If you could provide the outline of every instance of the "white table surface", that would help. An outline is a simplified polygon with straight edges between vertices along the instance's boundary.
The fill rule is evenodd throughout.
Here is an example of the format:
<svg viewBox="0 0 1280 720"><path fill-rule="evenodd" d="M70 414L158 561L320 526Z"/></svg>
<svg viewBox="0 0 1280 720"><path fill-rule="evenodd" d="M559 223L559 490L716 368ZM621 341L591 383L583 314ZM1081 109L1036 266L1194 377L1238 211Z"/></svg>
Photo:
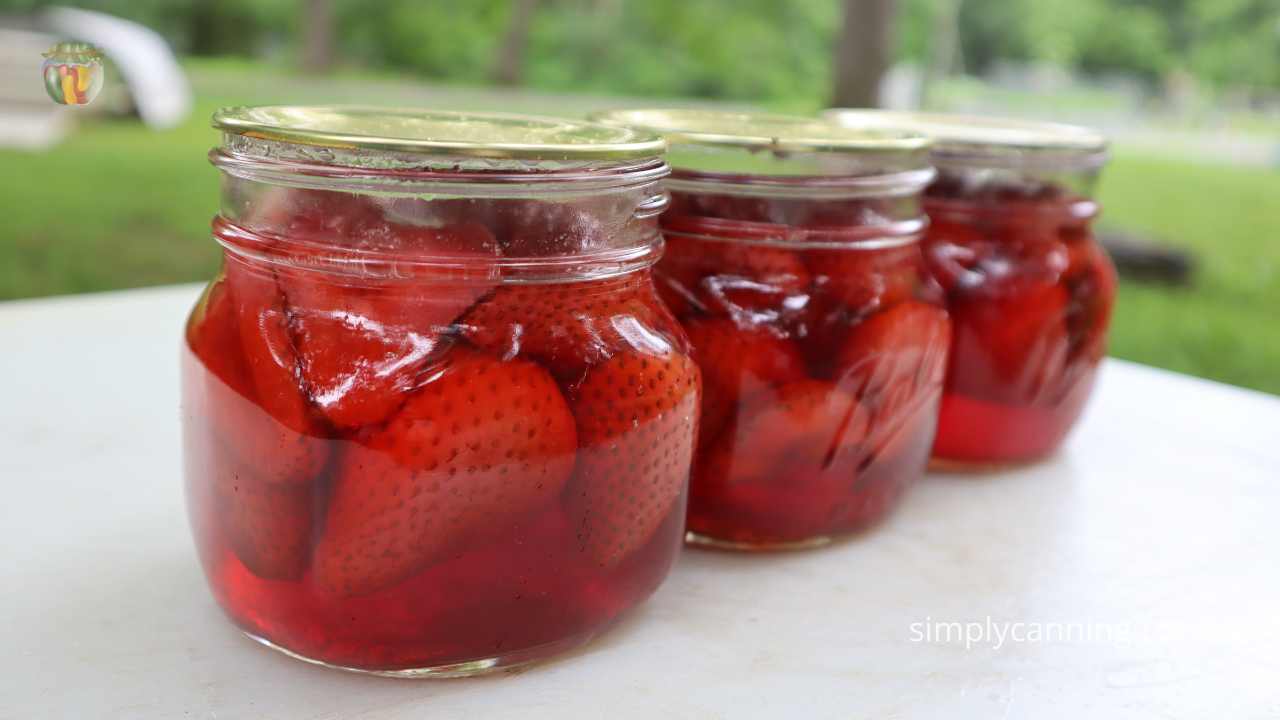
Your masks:
<svg viewBox="0 0 1280 720"><path fill-rule="evenodd" d="M519 673L469 680L408 681L359 676L307 666L255 645L224 620L205 589L187 529L179 472L177 364L180 326L198 290L185 286L0 305L0 618L0 718L357 718L364 720L434 717L891 718L1280 718L1280 399L1118 361L1109 361L1086 419L1054 462L992 476L930 476L879 532L822 550L762 557L686 551L666 585L625 623L579 652ZM1019 640L919 641L929 622L988 622L994 627L1022 622Z"/></svg>

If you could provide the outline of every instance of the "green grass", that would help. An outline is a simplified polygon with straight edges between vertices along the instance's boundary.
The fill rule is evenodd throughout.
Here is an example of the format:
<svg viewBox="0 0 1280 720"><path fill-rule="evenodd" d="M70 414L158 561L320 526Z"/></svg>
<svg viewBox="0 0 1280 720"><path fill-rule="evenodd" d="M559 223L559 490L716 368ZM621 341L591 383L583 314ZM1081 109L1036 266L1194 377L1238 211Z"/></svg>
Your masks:
<svg viewBox="0 0 1280 720"><path fill-rule="evenodd" d="M0 226L0 299L82 292L205 279L213 273L218 257L207 226L217 206L217 177L205 154L218 140L207 124L210 113L220 105L271 102L360 102L574 114L626 100L524 93L506 93L416 84L392 78L347 74L323 80L301 80L286 73L237 62L204 62L190 66L199 101L189 122L168 132L149 132L133 121L88 120L53 151L38 153L0 151L0 194L7 199L7 218ZM1205 165L1126 154L1122 149L1105 175L1101 190L1106 225L1147 233L1195 252L1199 265L1195 286L1186 290L1122 283L1111 346L1115 356L1280 394L1280 266L1280 174L1267 170Z"/></svg>
<svg viewBox="0 0 1280 720"><path fill-rule="evenodd" d="M933 87L929 99L930 105L940 109L982 107L998 107L1015 114L1054 115L1073 115L1081 112L1106 113L1122 112L1129 109L1129 101L1120 93L1085 87L1056 88L1051 92L1034 92L999 88L972 77L964 76L944 79Z"/></svg>
<svg viewBox="0 0 1280 720"><path fill-rule="evenodd" d="M1120 154L1106 171L1101 190L1106 225L1144 232L1192 251L1199 265L1193 287L1181 290L1123 282L1112 333L1111 353L1119 357L1280 394L1280 242L1280 174L1273 170L1202 165Z"/></svg>
<svg viewBox="0 0 1280 720"><path fill-rule="evenodd" d="M88 118L66 140L47 153L0 150L0 195L6 199L7 219L0 227L0 299L72 293L197 280L211 276L217 260L216 247L206 232L218 202L218 179L205 154L219 141L208 120L215 109L226 105L267 103L374 102L387 104L579 114L600 107L600 101L525 93L505 93L414 84L388 77L347 74L321 80L301 79L288 73L238 61L203 61L189 65L197 99L194 111L181 127L162 132L149 131L135 121Z"/></svg>
<svg viewBox="0 0 1280 720"><path fill-rule="evenodd" d="M205 233L217 203L217 179L200 150L210 145L211 131L190 125L167 133L148 133L132 122L104 122L83 128L50 153L0 152L0 193L7 201L6 221L0 229L0 298L72 293L206 278L216 260L215 247Z"/></svg>

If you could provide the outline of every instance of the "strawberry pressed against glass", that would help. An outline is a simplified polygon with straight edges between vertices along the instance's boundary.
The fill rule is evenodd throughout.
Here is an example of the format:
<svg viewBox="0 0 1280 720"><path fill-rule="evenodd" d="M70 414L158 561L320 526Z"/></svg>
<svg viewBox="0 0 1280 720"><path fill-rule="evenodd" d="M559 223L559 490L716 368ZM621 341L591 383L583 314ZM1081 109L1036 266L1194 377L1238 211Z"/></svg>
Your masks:
<svg viewBox="0 0 1280 720"><path fill-rule="evenodd" d="M937 287L926 281L919 242L924 225L920 192L931 178L923 137L906 134L849 132L820 121L779 116L691 111L636 110L604 114L602 119L661 132L672 145L671 205L661 220L668 247L655 272L658 289L686 328L704 383L701 426L691 484L688 528L693 543L735 549L793 548L817 545L868 527L887 516L910 484L924 473L937 420L950 328Z"/></svg>
<svg viewBox="0 0 1280 720"><path fill-rule="evenodd" d="M937 466L957 468L995 466L1039 460L1058 448L1083 411L1106 347L1106 337L1116 290L1115 270L1089 228L1099 208L1089 195L1106 157L1106 140L1091 131L1076 127L993 119L837 110L832 116L845 125L913 127L935 138L932 158L940 175L926 191L925 206L932 222L923 245L930 275L945 293L953 324L953 342L934 455Z"/></svg>
<svg viewBox="0 0 1280 720"><path fill-rule="evenodd" d="M224 111L214 118L226 137L211 158L224 173L223 206L212 233L225 250L223 267L188 319L183 357L183 407L187 499L197 548L214 596L232 620L253 638L306 660L347 669L406 676L471 674L536 660L584 642L652 593L665 577L683 538L688 479L695 445L701 382L686 335L659 297L650 272L660 248L656 216L665 199L657 185L666 171L660 138L615 128L526 118L319 108L261 108ZM348 140L364 128L377 128L358 152L327 143L334 132Z"/></svg>

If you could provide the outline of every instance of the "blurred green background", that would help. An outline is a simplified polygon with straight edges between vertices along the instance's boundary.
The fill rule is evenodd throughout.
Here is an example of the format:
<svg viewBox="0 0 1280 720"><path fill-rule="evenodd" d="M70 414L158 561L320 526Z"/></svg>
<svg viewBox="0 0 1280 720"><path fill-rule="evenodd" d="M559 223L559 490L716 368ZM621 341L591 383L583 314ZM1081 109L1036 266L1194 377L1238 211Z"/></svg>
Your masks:
<svg viewBox="0 0 1280 720"><path fill-rule="evenodd" d="M803 112L848 102L1072 120L1101 127L1115 139L1115 158L1101 181L1102 225L1189 252L1197 265L1189 287L1123 280L1111 346L1112 355L1280 394L1280 23L1280 3L1272 0L506 0L435 1L273 0L102 0L75 4L135 20L159 31L177 51L194 90L195 108L179 127L157 131L132 118L103 113L83 116L63 141L45 150L0 149L0 192L6 211L0 230L0 300L207 279L218 261L206 228L216 208L217 178L204 155L218 141L207 120L218 106L249 103L368 102L441 108L499 109L570 115L635 102L705 102ZM42 3L0 0L0 15L19 17L40 12Z"/></svg>

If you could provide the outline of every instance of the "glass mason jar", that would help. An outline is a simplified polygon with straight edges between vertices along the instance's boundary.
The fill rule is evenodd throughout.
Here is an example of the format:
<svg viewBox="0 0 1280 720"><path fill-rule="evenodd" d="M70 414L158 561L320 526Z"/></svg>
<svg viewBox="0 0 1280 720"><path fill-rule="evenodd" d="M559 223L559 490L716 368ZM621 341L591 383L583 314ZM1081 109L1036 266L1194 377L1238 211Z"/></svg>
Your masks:
<svg viewBox="0 0 1280 720"><path fill-rule="evenodd" d="M668 250L657 267L658 288L689 334L704 381L703 414L690 496L689 539L694 543L740 549L806 547L861 529L884 517L926 466L934 433L950 330L940 295L923 281L919 240L925 225L920 192L933 176L922 135L851 131L809 118L701 111L637 110L602 114L599 119L663 133L670 144L672 205L661 219Z"/></svg>
<svg viewBox="0 0 1280 720"><path fill-rule="evenodd" d="M344 668L405 676L470 674L531 661L580 644L655 591L682 543L689 469L695 440L700 381L683 331L656 294L650 271L662 248L656 218L668 200L659 183L667 173L661 138L613 127L506 115L471 115L354 108L269 107L223 109L213 118L224 139L210 157L222 174L222 199L212 234L224 249L224 266L200 299L185 330L183 397L187 500L196 542L212 593L233 621L255 639L306 660Z"/></svg>
<svg viewBox="0 0 1280 720"><path fill-rule="evenodd" d="M1082 412L1106 348L1107 332L1116 294L1116 271L1090 229L1100 207L1092 198L1097 176L1106 160L1106 139L1090 130L1064 125L956 116L834 110L833 118L851 127L883 126L912 127L936 139L932 156L940 175L926 192L926 208L932 222L924 244L932 277L945 289L954 326L953 345L934 456L941 467L997 466L1039 460L1057 449Z"/></svg>

